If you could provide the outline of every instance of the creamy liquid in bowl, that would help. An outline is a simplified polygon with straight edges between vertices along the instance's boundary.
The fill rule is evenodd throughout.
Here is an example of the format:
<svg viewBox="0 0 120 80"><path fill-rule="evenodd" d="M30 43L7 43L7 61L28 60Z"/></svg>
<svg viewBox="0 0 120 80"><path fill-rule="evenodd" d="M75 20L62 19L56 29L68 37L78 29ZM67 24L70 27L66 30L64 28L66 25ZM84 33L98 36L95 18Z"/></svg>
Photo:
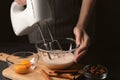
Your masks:
<svg viewBox="0 0 120 80"><path fill-rule="evenodd" d="M71 53L65 53L67 52L60 53L62 52L58 50L54 53L52 53L50 54L52 59L49 59L48 55L46 54L48 53L44 53L41 57L44 63L48 68L55 69L63 69L69 67L73 64L73 56L75 56ZM56 52L57 52L57 53L56 54Z"/></svg>

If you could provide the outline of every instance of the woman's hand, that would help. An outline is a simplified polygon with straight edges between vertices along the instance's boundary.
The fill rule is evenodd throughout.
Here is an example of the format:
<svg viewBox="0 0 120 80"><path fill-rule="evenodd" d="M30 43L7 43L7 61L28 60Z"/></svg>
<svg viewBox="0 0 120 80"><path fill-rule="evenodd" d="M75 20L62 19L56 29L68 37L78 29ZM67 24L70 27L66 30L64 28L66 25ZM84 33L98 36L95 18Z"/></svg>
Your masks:
<svg viewBox="0 0 120 80"><path fill-rule="evenodd" d="M18 4L23 6L26 5L26 0L16 0L14 1L18 3Z"/></svg>
<svg viewBox="0 0 120 80"><path fill-rule="evenodd" d="M76 50L74 54L75 54L74 57L74 61L77 62L80 58L84 56L89 46L89 44L90 40L88 35L85 30L84 30L88 23L90 17L93 9L96 2L96 0L82 0L82 5L80 9L80 12L78 21L77 25L74 29L74 32L76 40L76 45L80 45L80 47Z"/></svg>
<svg viewBox="0 0 120 80"><path fill-rule="evenodd" d="M79 60L80 58L84 56L89 46L89 37L85 30L80 28L82 27L81 26L77 26L74 28L75 40L76 38L76 43L77 47L79 44L80 46L74 53L74 62L80 61Z"/></svg>

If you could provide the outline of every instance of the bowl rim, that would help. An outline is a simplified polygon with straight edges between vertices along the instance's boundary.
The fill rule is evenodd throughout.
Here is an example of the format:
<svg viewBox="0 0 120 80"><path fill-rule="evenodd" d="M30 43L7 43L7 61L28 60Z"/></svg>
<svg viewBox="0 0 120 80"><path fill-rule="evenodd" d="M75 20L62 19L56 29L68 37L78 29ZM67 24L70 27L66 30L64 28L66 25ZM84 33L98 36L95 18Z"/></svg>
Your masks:
<svg viewBox="0 0 120 80"><path fill-rule="evenodd" d="M29 51L16 51L18 52L14 52L10 54L10 55L6 57L6 61L8 64L9 65L15 64L12 62L10 62L8 58L10 58L10 57L15 55L16 54L25 53L29 53L33 55L35 55L35 52Z"/></svg>
<svg viewBox="0 0 120 80"><path fill-rule="evenodd" d="M35 47L38 48L36 49L44 52L49 52L50 53L54 51L52 50L48 50L40 49L42 48L38 47L38 44L40 44L44 42L45 41L37 41L39 42L35 43ZM74 52L80 45L79 46L72 49L66 50L67 51L63 50L61 51L65 53L71 52ZM75 43L75 39L71 38L67 38L69 37L65 38L65 40L69 40ZM43 43L42 45L44 45ZM64 39L63 38L63 40L64 40ZM54 39L54 41L55 41L55 40Z"/></svg>

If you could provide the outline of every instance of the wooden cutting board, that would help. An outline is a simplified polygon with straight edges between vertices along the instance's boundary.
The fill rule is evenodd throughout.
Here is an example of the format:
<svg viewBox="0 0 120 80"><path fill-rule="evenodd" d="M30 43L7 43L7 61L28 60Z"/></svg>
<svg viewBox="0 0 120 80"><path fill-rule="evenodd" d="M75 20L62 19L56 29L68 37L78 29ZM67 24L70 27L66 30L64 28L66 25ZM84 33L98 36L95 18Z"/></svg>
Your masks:
<svg viewBox="0 0 120 80"><path fill-rule="evenodd" d="M57 74L51 73L51 72L55 72L54 71L46 67L40 59L38 63L39 64L34 71L31 72L26 74L19 74L15 72L10 68L12 67L9 67L3 70L2 72L3 76L4 76L10 79L15 80L46 80L45 76L43 75L41 71L44 70L48 75L52 75L53 74L54 76L58 76L57 77L51 77L50 76L51 80L70 80L70 79L59 77L59 75ZM0 54L0 60L5 61L5 59L8 55L4 53L2 53L2 57ZM81 65L79 64L74 65L71 69L74 68L72 69L77 69L81 70ZM65 73L64 76L69 78L73 78L74 76L69 73Z"/></svg>

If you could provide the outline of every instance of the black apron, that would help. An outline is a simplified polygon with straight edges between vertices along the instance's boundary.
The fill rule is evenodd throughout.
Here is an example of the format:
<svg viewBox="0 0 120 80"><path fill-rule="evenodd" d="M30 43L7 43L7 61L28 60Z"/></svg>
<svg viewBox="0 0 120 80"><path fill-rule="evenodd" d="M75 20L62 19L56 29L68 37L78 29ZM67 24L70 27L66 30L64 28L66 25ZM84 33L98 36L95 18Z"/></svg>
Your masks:
<svg viewBox="0 0 120 80"><path fill-rule="evenodd" d="M77 23L79 16L80 9L81 5L82 1L81 3L82 0L54 0L54 10L55 20L54 31L55 35L54 33L56 39L60 39L68 37L74 37L73 30L73 29Z"/></svg>
<svg viewBox="0 0 120 80"><path fill-rule="evenodd" d="M50 31L51 31L54 38L55 39L59 40L60 39L66 38L67 37L74 38L73 30L77 23L79 16L81 6L82 0L51 0L54 1L50 4L53 6L51 6L53 13L54 16L53 16L55 20L55 22L54 26L52 25L53 26L49 26ZM30 39L32 36L31 42L31 43L35 43L43 39L40 36L40 35L39 31L34 31L36 32L32 31L34 32L30 34L29 37ZM43 26L42 29L44 36L46 40L49 40L50 38L48 31L46 28L46 26ZM89 27L88 30L88 34L94 35L92 34L90 34L94 32L93 31L92 29L94 29L90 27L92 26L87 26ZM35 40L32 41L32 39L33 39Z"/></svg>
<svg viewBox="0 0 120 80"><path fill-rule="evenodd" d="M55 8L55 18L56 22L54 27L55 29L55 35L56 39L62 39L68 37L74 38L74 35L73 30L77 23L79 18L81 6L82 4L82 0L54 0L55 2L54 6ZM87 32L91 40L91 43L94 43L95 41L95 13L94 11L90 18L88 24L86 28L86 32Z"/></svg>

